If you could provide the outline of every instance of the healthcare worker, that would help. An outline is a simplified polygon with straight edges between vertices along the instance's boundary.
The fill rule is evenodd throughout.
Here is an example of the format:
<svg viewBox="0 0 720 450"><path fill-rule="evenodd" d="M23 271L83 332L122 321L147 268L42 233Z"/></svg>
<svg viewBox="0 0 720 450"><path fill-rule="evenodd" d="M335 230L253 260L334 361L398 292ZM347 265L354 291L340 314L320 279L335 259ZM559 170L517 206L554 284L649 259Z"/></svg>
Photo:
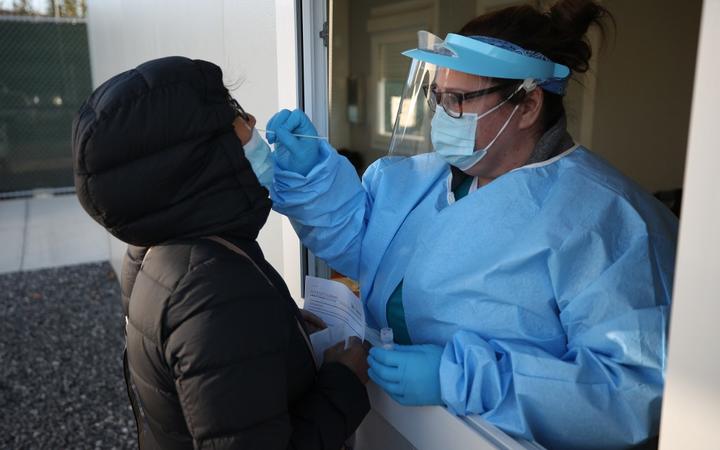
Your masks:
<svg viewBox="0 0 720 450"><path fill-rule="evenodd" d="M353 167L324 140L304 138L317 132L302 111L281 111L269 121L267 138L274 144L273 209L288 216L304 244L337 271L358 280L371 325L393 328L397 344L392 351L374 347L369 354L370 377L400 403L407 405L444 405L458 415L477 414L514 436L536 441L550 448L622 448L644 443L657 435L666 361L667 331L678 221L664 206L589 150L575 143L567 131L563 97L570 75L587 71L592 49L585 36L591 24L602 26L607 10L590 0L560 0L545 13L531 6L515 6L478 17L444 40L422 32L418 48L404 53L412 62L388 156L373 163L359 180ZM424 111L431 117L429 139L423 139Z"/></svg>

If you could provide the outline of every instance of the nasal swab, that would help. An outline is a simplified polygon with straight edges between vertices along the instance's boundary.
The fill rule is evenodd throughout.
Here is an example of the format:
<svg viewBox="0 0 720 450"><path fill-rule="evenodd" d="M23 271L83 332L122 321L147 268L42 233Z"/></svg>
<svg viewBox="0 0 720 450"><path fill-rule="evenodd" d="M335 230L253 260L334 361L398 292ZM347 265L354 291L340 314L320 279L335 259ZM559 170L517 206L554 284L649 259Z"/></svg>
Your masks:
<svg viewBox="0 0 720 450"><path fill-rule="evenodd" d="M322 136L317 136L300 134L290 133L292 135L298 137L327 140L329 138ZM268 130L256 127L255 129L259 131L262 131L267 133L271 133L275 134L275 131L271 130Z"/></svg>

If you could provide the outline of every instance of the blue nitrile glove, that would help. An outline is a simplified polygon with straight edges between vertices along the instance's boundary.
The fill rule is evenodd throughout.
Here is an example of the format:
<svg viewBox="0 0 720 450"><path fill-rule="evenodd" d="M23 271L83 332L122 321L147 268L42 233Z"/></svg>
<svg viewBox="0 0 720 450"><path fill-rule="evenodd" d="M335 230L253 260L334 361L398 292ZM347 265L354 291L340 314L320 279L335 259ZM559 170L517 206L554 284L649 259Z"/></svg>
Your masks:
<svg viewBox="0 0 720 450"><path fill-rule="evenodd" d="M275 144L275 151L273 157L280 168L306 176L318 161L320 151L318 139L293 136L295 134L317 136L317 131L312 123L302 110L297 109L291 112L287 110L280 111L271 118L266 127L266 138L270 144Z"/></svg>
<svg viewBox="0 0 720 450"><path fill-rule="evenodd" d="M368 374L370 378L400 404L409 406L432 405L442 405L441 393L439 377L439 369L443 348L436 345L424 344L404 346L395 345L393 350L388 350L377 347L373 347L368 358L369 367Z"/></svg>

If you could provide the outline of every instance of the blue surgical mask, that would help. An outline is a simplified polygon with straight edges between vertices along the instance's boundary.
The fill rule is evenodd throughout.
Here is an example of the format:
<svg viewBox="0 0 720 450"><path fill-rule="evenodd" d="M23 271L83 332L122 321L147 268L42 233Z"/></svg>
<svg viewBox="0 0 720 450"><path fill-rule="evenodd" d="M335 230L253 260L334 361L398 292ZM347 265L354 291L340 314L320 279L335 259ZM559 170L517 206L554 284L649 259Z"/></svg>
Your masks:
<svg viewBox="0 0 720 450"><path fill-rule="evenodd" d="M465 113L459 118L452 118L440 105L436 109L431 124L431 139L434 149L445 161L461 170L466 170L471 168L486 156L488 151L505 129L520 105L516 105L509 117L489 144L483 148L475 149L475 140L478 121L498 109L510 99L512 95L505 100L489 110L481 114L471 113Z"/></svg>
<svg viewBox="0 0 720 450"><path fill-rule="evenodd" d="M253 170L261 185L270 190L273 180L273 170L270 147L261 137L256 129L253 129L252 136L250 140L243 146L245 155L249 161Z"/></svg>

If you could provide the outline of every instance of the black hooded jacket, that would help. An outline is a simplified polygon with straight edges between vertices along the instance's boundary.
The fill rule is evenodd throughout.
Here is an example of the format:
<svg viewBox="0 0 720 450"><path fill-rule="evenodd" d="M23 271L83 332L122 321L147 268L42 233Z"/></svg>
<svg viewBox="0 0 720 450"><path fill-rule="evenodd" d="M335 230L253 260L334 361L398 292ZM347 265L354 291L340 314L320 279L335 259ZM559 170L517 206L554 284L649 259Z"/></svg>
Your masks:
<svg viewBox="0 0 720 450"><path fill-rule="evenodd" d="M266 261L255 240L272 206L267 193L254 175L231 125L234 117L220 69L211 63L174 56L151 61L113 77L98 88L81 108L73 125L73 151L76 189L81 204L90 215L116 237L130 244L122 272L123 307L127 317L127 372L143 448L184 449L189 448L338 449L366 415L370 405L364 386L350 369L339 363L326 364L316 370L299 313L281 277ZM203 236L219 235L245 252L252 261Z"/></svg>

